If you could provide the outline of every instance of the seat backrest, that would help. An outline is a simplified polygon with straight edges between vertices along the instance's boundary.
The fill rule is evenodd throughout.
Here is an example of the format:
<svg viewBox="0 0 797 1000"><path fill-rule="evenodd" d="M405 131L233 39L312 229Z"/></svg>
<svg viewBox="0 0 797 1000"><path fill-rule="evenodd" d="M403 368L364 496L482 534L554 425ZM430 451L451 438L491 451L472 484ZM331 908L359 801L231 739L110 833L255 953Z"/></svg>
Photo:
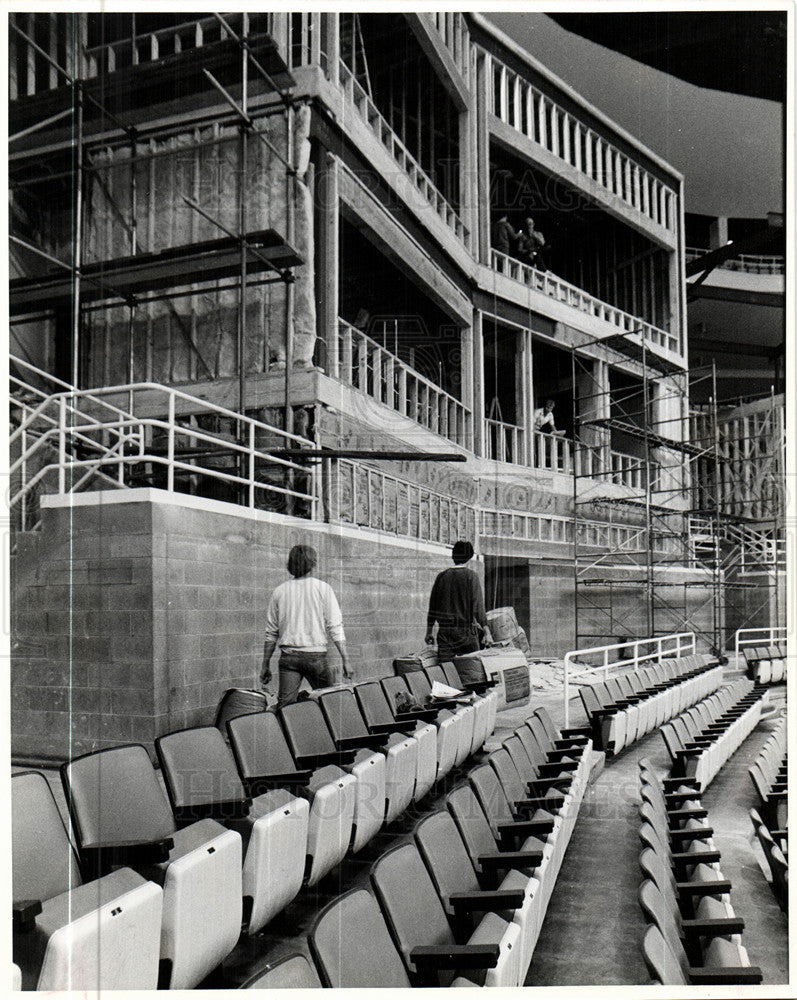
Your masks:
<svg viewBox="0 0 797 1000"><path fill-rule="evenodd" d="M437 682L444 685L456 687L458 690L462 690L461 681L451 686L441 665L437 665L425 667L424 671L430 684Z"/></svg>
<svg viewBox="0 0 797 1000"><path fill-rule="evenodd" d="M73 826L80 848L137 840L148 842L160 841L174 833L175 824L168 802L146 749L140 745L127 745L94 752L78 757L62 765L61 776ZM223 741L220 733L213 729L217 736Z"/></svg>
<svg viewBox="0 0 797 1000"><path fill-rule="evenodd" d="M296 771L296 765L279 721L274 712L263 712L255 714L242 715L228 721L227 726L230 742L238 767L239 773L246 779L288 774Z"/></svg>
<svg viewBox="0 0 797 1000"><path fill-rule="evenodd" d="M683 748L683 743L678 737L671 724L667 723L660 730L661 734L672 761L676 761L677 751Z"/></svg>
<svg viewBox="0 0 797 1000"><path fill-rule="evenodd" d="M241 989L308 989L321 988L322 984L314 965L304 954L296 953L286 956L268 965L241 985Z"/></svg>
<svg viewBox="0 0 797 1000"><path fill-rule="evenodd" d="M406 682L411 694L420 704L424 704L431 691L431 684L423 671L416 671L406 674L404 678Z"/></svg>
<svg viewBox="0 0 797 1000"><path fill-rule="evenodd" d="M405 988L411 986L406 969L387 928L385 918L372 894L364 889L354 889L332 901L319 913L308 939L311 950L325 986L336 988Z"/></svg>
<svg viewBox="0 0 797 1000"><path fill-rule="evenodd" d="M579 687L579 692L585 711L589 717L595 712L602 707L602 703L595 689L595 684L584 684Z"/></svg>
<svg viewBox="0 0 797 1000"><path fill-rule="evenodd" d="M684 975L682 967L677 957L673 953L662 933L655 924L649 924L643 938L642 950L645 963L651 975L663 985L685 985L689 982Z"/></svg>
<svg viewBox="0 0 797 1000"><path fill-rule="evenodd" d="M37 771L23 771L12 776L11 787L12 827L12 872L14 901L27 900L48 900L69 890L81 883L77 859L52 792L45 776Z"/></svg>
<svg viewBox="0 0 797 1000"><path fill-rule="evenodd" d="M671 871L658 852L651 848L644 848L639 855L639 865L644 875L655 883L668 906L674 910L677 905L677 895L674 878Z"/></svg>
<svg viewBox="0 0 797 1000"><path fill-rule="evenodd" d="M658 927L673 955L678 961L684 977L688 978L689 961L682 944L680 934L680 930L675 912L668 904L656 884L651 879L646 879L641 884L638 891L639 902L649 921Z"/></svg>
<svg viewBox="0 0 797 1000"><path fill-rule="evenodd" d="M454 944L454 938L442 905L430 876L424 865L416 845L408 843L389 850L372 866L371 881L395 943L403 957L407 969L414 969L409 955L414 947L433 944L438 945Z"/></svg>
<svg viewBox="0 0 797 1000"><path fill-rule="evenodd" d="M388 724L395 721L394 715L389 704L384 691L378 681L371 681L358 684L354 687L355 696L367 725L371 726Z"/></svg>
<svg viewBox="0 0 797 1000"><path fill-rule="evenodd" d="M448 811L441 810L426 817L417 824L414 834L416 844L447 912L453 914L453 906L449 903L452 893L478 891L480 887L473 864L452 816Z"/></svg>
<svg viewBox="0 0 797 1000"><path fill-rule="evenodd" d="M461 689L462 685L462 681L454 663L450 661L448 661L440 665L446 679L446 683L453 687Z"/></svg>
<svg viewBox="0 0 797 1000"><path fill-rule="evenodd" d="M533 774L536 773L532 762L529 757L525 747L517 731L512 736L507 738L503 741L503 745L512 759L518 772L525 781L531 780Z"/></svg>
<svg viewBox="0 0 797 1000"><path fill-rule="evenodd" d="M504 746L488 755L486 761L494 770L497 775L507 797L510 802L516 802L526 797L526 786L517 769L509 753Z"/></svg>
<svg viewBox="0 0 797 1000"><path fill-rule="evenodd" d="M482 808L489 821L494 828L500 823L512 822L514 818L505 794L493 769L487 765L483 764L473 769L467 777Z"/></svg>
<svg viewBox="0 0 797 1000"><path fill-rule="evenodd" d="M232 753L219 730L210 725L177 731L157 738L155 744L165 784L173 810L178 818L200 818L208 807L222 803L237 805L241 812L248 800Z"/></svg>
<svg viewBox="0 0 797 1000"><path fill-rule="evenodd" d="M532 716L526 720L526 726L530 731L543 753L547 754L549 750L553 749L553 745L541 721L536 716Z"/></svg>
<svg viewBox="0 0 797 1000"><path fill-rule="evenodd" d="M322 711L317 702L313 700L305 700L284 706L279 713L284 730L294 756L299 757L321 754L334 753L336 748Z"/></svg>
<svg viewBox="0 0 797 1000"><path fill-rule="evenodd" d="M411 696L404 676L390 676L381 679L380 683L382 691L386 697L390 711L394 714L398 695L403 695L405 699Z"/></svg>
<svg viewBox="0 0 797 1000"><path fill-rule="evenodd" d="M470 786L463 785L448 794L446 801L447 808L451 814L473 865L479 867L478 857L496 851L496 843L488 821L474 792Z"/></svg>
<svg viewBox="0 0 797 1000"><path fill-rule="evenodd" d="M515 734L521 742L530 760L535 768L546 762L546 756L528 726L522 725L517 729Z"/></svg>
<svg viewBox="0 0 797 1000"><path fill-rule="evenodd" d="M267 710L267 701L265 693L261 691L237 688L233 688L226 691L219 703L214 724L226 736L226 723L230 720L245 714L260 712Z"/></svg>
<svg viewBox="0 0 797 1000"><path fill-rule="evenodd" d="M334 739L349 739L368 736L368 730L352 690L347 688L331 691L319 697L318 701L329 729Z"/></svg>

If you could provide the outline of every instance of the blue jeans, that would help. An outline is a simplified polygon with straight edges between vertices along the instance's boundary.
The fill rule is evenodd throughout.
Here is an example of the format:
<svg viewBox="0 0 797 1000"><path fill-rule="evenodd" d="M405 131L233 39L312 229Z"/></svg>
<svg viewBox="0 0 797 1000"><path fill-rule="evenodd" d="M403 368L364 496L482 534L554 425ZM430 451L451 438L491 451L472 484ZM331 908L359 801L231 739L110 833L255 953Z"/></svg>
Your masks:
<svg viewBox="0 0 797 1000"><path fill-rule="evenodd" d="M307 680L313 689L334 686L336 679L335 672L328 666L327 652L290 652L282 651L279 662L279 688L277 709L297 701L300 687L303 679Z"/></svg>

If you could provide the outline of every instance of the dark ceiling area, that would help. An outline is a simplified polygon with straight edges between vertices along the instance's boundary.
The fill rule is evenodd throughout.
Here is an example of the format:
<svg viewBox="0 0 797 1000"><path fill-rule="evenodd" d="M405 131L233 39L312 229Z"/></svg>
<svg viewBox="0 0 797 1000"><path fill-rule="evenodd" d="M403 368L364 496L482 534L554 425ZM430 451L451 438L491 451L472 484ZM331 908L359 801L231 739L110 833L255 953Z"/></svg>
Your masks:
<svg viewBox="0 0 797 1000"><path fill-rule="evenodd" d="M694 85L782 102L785 95L787 32L785 11L721 11L717 12L668 12L579 14L549 14L551 18L565 29L652 67L678 77Z"/></svg>

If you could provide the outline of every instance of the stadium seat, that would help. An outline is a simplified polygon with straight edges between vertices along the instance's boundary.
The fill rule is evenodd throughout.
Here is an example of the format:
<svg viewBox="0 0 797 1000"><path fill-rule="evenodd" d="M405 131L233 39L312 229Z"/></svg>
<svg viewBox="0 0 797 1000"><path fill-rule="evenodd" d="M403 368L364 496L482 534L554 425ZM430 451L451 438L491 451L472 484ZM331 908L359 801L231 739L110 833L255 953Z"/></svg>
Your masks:
<svg viewBox="0 0 797 1000"><path fill-rule="evenodd" d="M479 972L485 986L519 986L520 928L493 913L485 914L471 933L458 942L427 870L415 844L408 843L392 849L379 858L371 870L371 880L391 933L411 980L420 983L421 978L435 972L439 986L450 986L457 971Z"/></svg>
<svg viewBox="0 0 797 1000"><path fill-rule="evenodd" d="M455 699L441 700L431 700L431 684L423 671L407 673L403 679L407 686L412 697L422 706L430 705L441 710L448 709L460 723L459 738L455 760L455 766L460 766L473 751L474 742L479 734L476 726L477 716L474 706Z"/></svg>
<svg viewBox="0 0 797 1000"><path fill-rule="evenodd" d="M354 814L350 849L358 852L381 827L384 818L386 799L386 759L384 753L375 752L376 748L384 748L386 736L369 734L358 711L352 692L347 689L330 692L318 701L310 700L288 705L279 714L296 761L335 764L356 779ZM343 725L345 706L353 708L355 712L348 715L349 725ZM352 726L356 717L361 721L359 727Z"/></svg>
<svg viewBox="0 0 797 1000"><path fill-rule="evenodd" d="M159 988L192 989L230 953L240 935L242 915L242 848L240 835L207 818L178 829L148 753L142 745L125 745L79 756L61 766L61 776L83 868L102 874L117 864L127 864L164 888L159 981Z"/></svg>
<svg viewBox="0 0 797 1000"><path fill-rule="evenodd" d="M288 954L277 961L268 964L252 976L241 985L242 989L272 990L277 989L308 989L321 988L322 984L314 965L306 956L300 953Z"/></svg>
<svg viewBox="0 0 797 1000"><path fill-rule="evenodd" d="M353 811L355 779L331 765L312 773L300 796L297 788L278 788L250 797L237 767L236 759L215 727L199 727L171 733L156 740L156 748L167 788L177 820L206 813L240 831L245 841L245 884L249 886L253 909L249 921L250 934L263 927L295 897L304 881L311 885L339 863L348 847ZM256 725L270 713L258 713L231 720L227 727Z"/></svg>
<svg viewBox="0 0 797 1000"><path fill-rule="evenodd" d="M471 746L471 754L476 753L494 731L499 697L497 691L493 689L487 689L479 693L472 693L472 703L476 713L473 740ZM452 685L442 666L425 667L424 671L430 684L437 683L453 687L466 693L461 681Z"/></svg>
<svg viewBox="0 0 797 1000"><path fill-rule="evenodd" d="M738 966L730 969L694 968L684 968L678 956L673 950L657 925L649 924L644 935L642 949L644 961L651 975L662 985L718 985L757 984L762 981L761 971L755 968Z"/></svg>
<svg viewBox="0 0 797 1000"><path fill-rule="evenodd" d="M125 866L92 882L82 882L76 856L46 777L37 771L23 771L12 776L12 842L14 990L81 991L156 989L158 980L163 899L163 889Z"/></svg>
<svg viewBox="0 0 797 1000"><path fill-rule="evenodd" d="M386 677L381 680L380 685L384 698L384 706L374 692L368 691L364 692L372 703L371 712L379 709L386 715L403 724L405 732L415 735L423 725L432 724L436 730L436 751L435 782L440 780L451 771L460 755L460 745L465 740L462 718L449 711L430 708L412 712L399 713L396 709L397 699L402 695L411 696L404 677Z"/></svg>
<svg viewBox="0 0 797 1000"><path fill-rule="evenodd" d="M770 883L772 890L779 905L784 912L788 913L788 863L784 852L787 848L787 836L785 830L772 832L767 827L756 810L751 810L750 815L756 834L762 849L770 871Z"/></svg>

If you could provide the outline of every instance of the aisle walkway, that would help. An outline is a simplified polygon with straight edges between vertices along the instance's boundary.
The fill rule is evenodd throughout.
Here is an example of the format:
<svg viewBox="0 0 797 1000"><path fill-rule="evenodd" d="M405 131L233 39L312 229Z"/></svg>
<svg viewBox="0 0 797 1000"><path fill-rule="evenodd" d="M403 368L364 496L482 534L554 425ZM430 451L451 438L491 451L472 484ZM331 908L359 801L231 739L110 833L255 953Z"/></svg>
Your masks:
<svg viewBox="0 0 797 1000"><path fill-rule="evenodd" d="M655 732L614 760L610 760L593 785L587 788L577 823L547 913L525 986L609 985L643 985L651 982L639 949L646 924L636 898L641 877L637 859L640 852L638 807L639 793L638 761L646 756L662 775L671 765L660 734ZM714 840L722 854L721 871L733 882L732 902L746 923L743 939L752 964L761 966L765 984L788 983L788 931L786 919L777 905L758 862L748 813L755 800L747 769L772 730L770 721L761 723L702 796L715 832Z"/></svg>

